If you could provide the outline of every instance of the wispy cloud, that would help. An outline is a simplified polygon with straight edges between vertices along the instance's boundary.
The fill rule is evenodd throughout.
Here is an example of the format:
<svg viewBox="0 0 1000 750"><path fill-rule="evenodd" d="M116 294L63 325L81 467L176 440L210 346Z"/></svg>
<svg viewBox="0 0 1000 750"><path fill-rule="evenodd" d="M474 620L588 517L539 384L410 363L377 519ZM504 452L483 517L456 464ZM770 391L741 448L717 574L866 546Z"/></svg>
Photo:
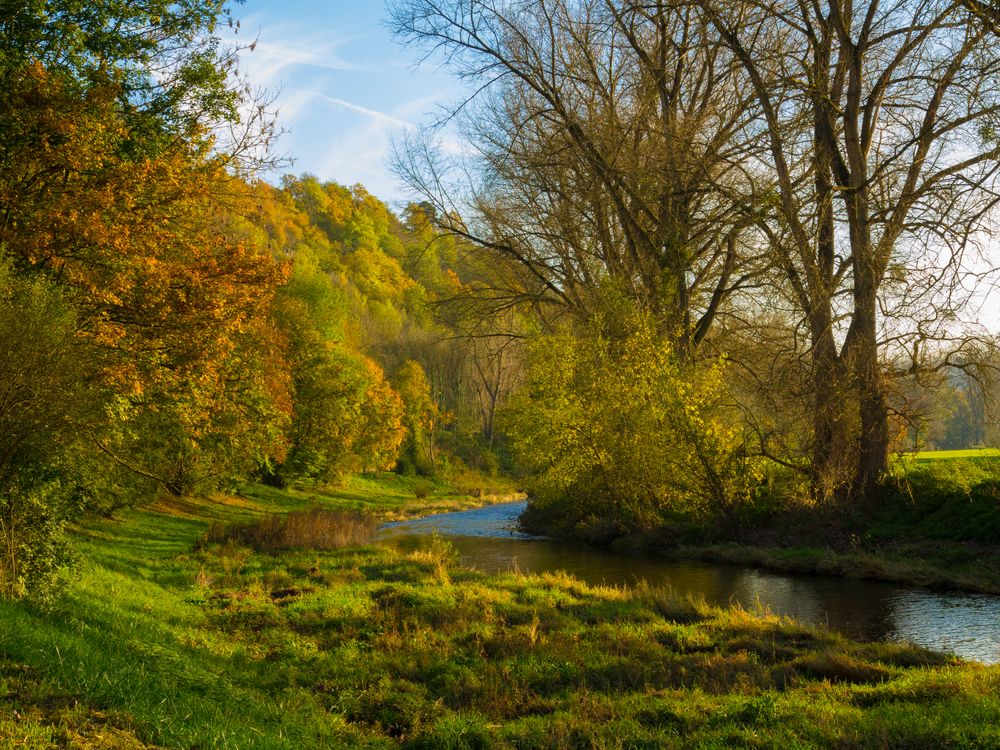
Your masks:
<svg viewBox="0 0 1000 750"><path fill-rule="evenodd" d="M351 41L347 39L334 42L324 41L293 45L274 41L258 41L250 54L244 57L247 72L257 78L272 82L279 78L285 71L296 66L301 66L336 71L352 71L357 72L366 70L366 66L346 60L337 53L337 46Z"/></svg>
<svg viewBox="0 0 1000 750"><path fill-rule="evenodd" d="M360 72L371 70L370 66L347 58L342 53L342 48L361 39L364 35L337 33L325 28L317 31L298 24L280 23L265 24L258 16L251 16L242 23L239 32L234 31L228 41L245 45L252 43L252 49L246 51L241 57L241 70L259 85L276 88L288 82L286 78L301 74L293 68L310 68L317 71Z"/></svg>
<svg viewBox="0 0 1000 750"><path fill-rule="evenodd" d="M255 86L276 92L280 123L287 132L280 137L275 149L294 158L293 169L345 184L362 183L374 194L390 200L402 198L400 187L387 164L393 139L417 128L451 91L442 77L400 70L403 54L376 23L370 8L348 10L333 2L328 8L292 17L277 4L243 19L240 30L226 41L245 45L256 39L256 45L241 56L240 69Z"/></svg>
<svg viewBox="0 0 1000 750"><path fill-rule="evenodd" d="M317 92L310 92L313 96L338 106L358 113L379 121L402 128L412 128L416 126L411 123L380 111L359 105L343 99L329 96L325 94Z"/></svg>

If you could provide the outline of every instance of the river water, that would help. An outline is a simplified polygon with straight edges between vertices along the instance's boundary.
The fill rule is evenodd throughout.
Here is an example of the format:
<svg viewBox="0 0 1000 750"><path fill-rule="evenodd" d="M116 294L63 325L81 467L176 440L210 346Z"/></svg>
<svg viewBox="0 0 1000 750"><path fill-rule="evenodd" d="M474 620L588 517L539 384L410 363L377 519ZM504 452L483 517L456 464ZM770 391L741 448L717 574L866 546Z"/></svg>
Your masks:
<svg viewBox="0 0 1000 750"><path fill-rule="evenodd" d="M517 570L526 573L565 571L591 584L631 585L639 581L670 587L677 595L703 597L708 603L724 606L735 602L750 610L757 607L807 623L827 626L856 639L906 641L984 663L1000 663L1000 596L942 592L895 584L830 577L783 574L746 566L671 561L606 552L577 542L535 537L519 531L516 520L525 507L524 501L382 525L377 540L407 550L418 548L436 534L448 540L459 552L462 564L489 573Z"/></svg>

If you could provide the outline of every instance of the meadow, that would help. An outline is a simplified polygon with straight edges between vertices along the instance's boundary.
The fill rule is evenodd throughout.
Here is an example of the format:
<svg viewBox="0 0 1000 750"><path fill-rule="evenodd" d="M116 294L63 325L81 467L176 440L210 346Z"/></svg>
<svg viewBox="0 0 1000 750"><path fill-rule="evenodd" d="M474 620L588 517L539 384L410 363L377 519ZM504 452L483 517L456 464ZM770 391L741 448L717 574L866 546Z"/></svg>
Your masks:
<svg viewBox="0 0 1000 750"><path fill-rule="evenodd" d="M972 449L922 451L910 454L904 454L903 459L911 458L918 463L923 463L943 460L968 459L981 459L1000 458L1000 449L994 448L976 448Z"/></svg>
<svg viewBox="0 0 1000 750"><path fill-rule="evenodd" d="M427 495L414 479L387 477L353 480L334 494L293 492L257 487L240 496L218 496L209 501L165 503L79 526L74 536L81 566L62 594L47 604L0 602L0 748L667 748L884 748L983 748L1000 746L1000 671L906 645L860 643L758 612L715 609L645 585L626 589L587 586L564 574L487 576L457 567L447 542L410 554L374 546L261 552L227 538L221 530L272 523L269 516L315 508L332 513L372 512L395 518L474 502L436 485Z"/></svg>

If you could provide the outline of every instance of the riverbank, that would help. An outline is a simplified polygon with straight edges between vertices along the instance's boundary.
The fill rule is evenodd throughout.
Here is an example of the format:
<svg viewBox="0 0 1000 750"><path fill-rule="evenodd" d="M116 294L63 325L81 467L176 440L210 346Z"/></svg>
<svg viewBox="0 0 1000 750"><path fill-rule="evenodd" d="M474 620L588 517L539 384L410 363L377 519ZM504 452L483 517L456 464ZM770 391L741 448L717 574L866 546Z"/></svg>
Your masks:
<svg viewBox="0 0 1000 750"><path fill-rule="evenodd" d="M314 748L809 747L991 747L1000 743L1000 671L898 643L865 644L765 615L676 600L660 589L590 587L564 575L483 575L456 567L448 544L408 554L375 547L265 554L232 544L199 545L211 522L233 523L314 505L349 511L377 500L377 482L355 486L341 498L255 489L243 496L133 511L120 521L95 521L76 530L80 572L50 608L0 602L0 748L90 747ZM415 515L427 510L422 500L390 485L384 511Z"/></svg>
<svg viewBox="0 0 1000 750"><path fill-rule="evenodd" d="M764 545L732 541L721 541L704 544L678 543L672 539L665 541L656 533L621 537L597 546L628 555L637 554L650 555L673 561L724 563L749 566L790 574L835 576L852 579L890 582L939 590L991 594L1000 594L1000 551L995 545L922 539L912 539L868 547L859 544L854 550L838 550L828 546L794 546ZM557 530L534 527L535 533L574 538Z"/></svg>
<svg viewBox="0 0 1000 750"><path fill-rule="evenodd" d="M954 543L948 544L924 541L903 543L870 551L844 552L812 547L767 548L734 544L682 547L660 550L659 555L670 559L728 563L754 566L787 573L814 575L830 575L856 579L892 582L940 590L949 590L1000 595L1000 556L995 547Z"/></svg>
<svg viewBox="0 0 1000 750"><path fill-rule="evenodd" d="M938 589L1000 594L1000 466L991 461L941 460L911 466L906 474L887 485L880 507L866 511L849 508L816 508L803 504L777 503L767 508L749 508L723 523L698 524L682 520L673 525L636 534L606 521L575 518L561 507L528 509L524 517L526 530L542 535L579 539L627 553L651 554L669 559L750 565L786 573L829 575L866 580L878 580Z"/></svg>

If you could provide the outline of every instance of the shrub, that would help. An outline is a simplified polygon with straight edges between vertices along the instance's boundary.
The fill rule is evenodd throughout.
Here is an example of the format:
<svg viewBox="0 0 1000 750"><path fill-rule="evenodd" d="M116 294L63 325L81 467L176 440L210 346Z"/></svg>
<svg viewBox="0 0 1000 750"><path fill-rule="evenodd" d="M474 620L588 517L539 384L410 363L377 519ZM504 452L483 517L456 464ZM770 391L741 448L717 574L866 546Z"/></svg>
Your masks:
<svg viewBox="0 0 1000 750"><path fill-rule="evenodd" d="M730 517L735 509L747 501L756 482L756 471L744 456L738 420L727 420L721 408L722 362L702 368L681 364L647 319L634 314L618 335L607 335L598 324L586 329L544 337L532 348L527 386L513 398L505 415L515 454L528 473L533 506L552 506L574 533L585 535L592 525L612 533L652 528L680 518Z"/></svg>
<svg viewBox="0 0 1000 750"><path fill-rule="evenodd" d="M263 517L250 523L232 524L213 523L198 545L234 543L263 552L297 549L331 550L347 546L367 544L373 538L376 526L374 519L363 514L314 508L304 511L297 511L284 515L272 515Z"/></svg>
<svg viewBox="0 0 1000 750"><path fill-rule="evenodd" d="M58 479L39 476L32 472L22 471L0 491L0 596L11 598L30 597L42 600L52 593L62 571L67 568L71 560L65 533L66 521L73 515L71 498Z"/></svg>
<svg viewBox="0 0 1000 750"><path fill-rule="evenodd" d="M90 385L90 364L74 334L77 324L70 305L55 284L43 278L30 278L17 274L0 244L0 596L13 597L46 593L68 559L63 532L64 522L81 508L72 506L73 492L67 479L80 465L80 425L100 421L98 393Z"/></svg>

